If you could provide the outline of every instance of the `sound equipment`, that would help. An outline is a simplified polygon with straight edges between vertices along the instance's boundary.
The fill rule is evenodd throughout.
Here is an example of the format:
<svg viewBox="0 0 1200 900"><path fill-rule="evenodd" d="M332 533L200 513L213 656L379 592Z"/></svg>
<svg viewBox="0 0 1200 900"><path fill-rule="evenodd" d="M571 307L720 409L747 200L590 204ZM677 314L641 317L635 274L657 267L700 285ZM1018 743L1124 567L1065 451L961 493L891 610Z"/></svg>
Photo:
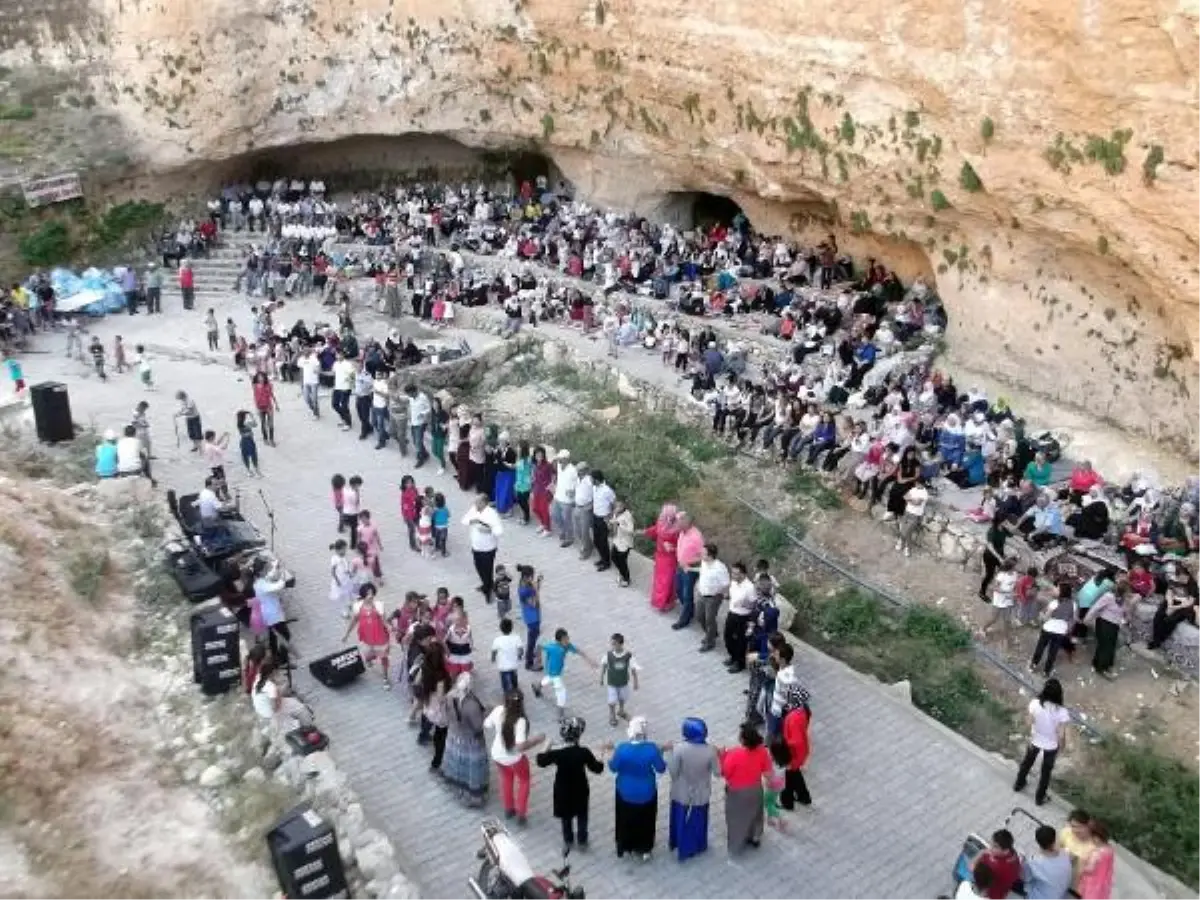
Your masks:
<svg viewBox="0 0 1200 900"><path fill-rule="evenodd" d="M240 642L240 625L236 617L224 606L218 606L192 614L190 621L191 628L194 681L199 684L203 693L213 695L226 692L231 687L239 684L241 679Z"/></svg>
<svg viewBox="0 0 1200 900"><path fill-rule="evenodd" d="M328 737L317 728L302 726L289 732L285 736L285 740L295 755L302 757L326 749L329 743Z"/></svg>
<svg viewBox="0 0 1200 900"><path fill-rule="evenodd" d="M56 382L42 382L30 387L30 392L38 441L53 443L73 440L75 435L70 407L67 385Z"/></svg>
<svg viewBox="0 0 1200 900"><path fill-rule="evenodd" d="M163 547L163 564L184 595L194 604L218 596L222 581L215 571L207 565L194 548L187 544L177 541L172 541Z"/></svg>
<svg viewBox="0 0 1200 900"><path fill-rule="evenodd" d="M283 895L290 898L328 898L349 896L348 887L337 844L336 834L332 826L309 805L304 804L286 813L266 835L269 852Z"/></svg>
<svg viewBox="0 0 1200 900"><path fill-rule="evenodd" d="M326 687L339 688L351 683L365 672L365 664L357 647L351 647L312 661L309 665L310 674Z"/></svg>

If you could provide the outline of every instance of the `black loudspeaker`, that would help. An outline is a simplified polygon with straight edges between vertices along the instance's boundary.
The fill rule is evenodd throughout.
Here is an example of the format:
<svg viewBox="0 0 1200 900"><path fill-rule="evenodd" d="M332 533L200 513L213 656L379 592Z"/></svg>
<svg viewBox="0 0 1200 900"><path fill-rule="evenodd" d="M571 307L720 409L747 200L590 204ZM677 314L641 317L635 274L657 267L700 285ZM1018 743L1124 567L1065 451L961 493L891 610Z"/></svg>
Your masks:
<svg viewBox="0 0 1200 900"><path fill-rule="evenodd" d="M74 440L74 431L67 386L57 382L43 382L30 387L30 392L38 440L49 443L54 443Z"/></svg>
<svg viewBox="0 0 1200 900"><path fill-rule="evenodd" d="M191 630L194 680L205 694L212 695L226 692L232 686L239 684L241 679L240 640L240 624L234 615L225 607L219 606L191 615Z"/></svg>
<svg viewBox="0 0 1200 900"><path fill-rule="evenodd" d="M326 687L335 688L342 687L352 682L365 672L365 665L357 646L345 650L339 651L313 661L309 665L310 674Z"/></svg>
<svg viewBox="0 0 1200 900"><path fill-rule="evenodd" d="M210 599L217 596L220 590L222 580L191 546L177 541L172 541L163 548L163 564L186 597L194 603Z"/></svg>
<svg viewBox="0 0 1200 900"><path fill-rule="evenodd" d="M284 896L291 898L320 898L349 897L348 886L342 864L333 827L306 803L286 813L267 834L266 838L271 859Z"/></svg>

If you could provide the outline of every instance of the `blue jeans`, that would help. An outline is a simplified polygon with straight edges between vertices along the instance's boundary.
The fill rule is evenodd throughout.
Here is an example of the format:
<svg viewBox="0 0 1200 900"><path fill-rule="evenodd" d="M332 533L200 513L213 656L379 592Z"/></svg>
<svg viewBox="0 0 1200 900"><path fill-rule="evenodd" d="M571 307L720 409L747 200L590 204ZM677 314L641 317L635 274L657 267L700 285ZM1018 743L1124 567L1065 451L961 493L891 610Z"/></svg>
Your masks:
<svg viewBox="0 0 1200 900"><path fill-rule="evenodd" d="M319 417L320 410L318 397L319 385L311 384L307 384L302 386L303 397L306 404L315 417Z"/></svg>
<svg viewBox="0 0 1200 900"><path fill-rule="evenodd" d="M519 689L518 678L518 674L516 670L510 671L499 671L502 692L506 695L515 692Z"/></svg>
<svg viewBox="0 0 1200 900"><path fill-rule="evenodd" d="M527 637L525 653L525 669L532 671L537 669L537 657L538 639L540 635L540 623L533 625L526 625Z"/></svg>
<svg viewBox="0 0 1200 900"><path fill-rule="evenodd" d="M410 433L412 442L416 452L416 462L418 465L424 463L429 457L425 444L425 437L426 425L422 424L410 424Z"/></svg>
<svg viewBox="0 0 1200 900"><path fill-rule="evenodd" d="M698 571L688 571L681 569L676 571L675 582L675 592L680 604L680 613L676 624L682 627L687 626L692 619L694 612L694 591L699 575Z"/></svg>
<svg viewBox="0 0 1200 900"><path fill-rule="evenodd" d="M370 415L371 426L375 433L377 438L377 448L383 447L387 444L389 437L389 410L385 407L372 407Z"/></svg>

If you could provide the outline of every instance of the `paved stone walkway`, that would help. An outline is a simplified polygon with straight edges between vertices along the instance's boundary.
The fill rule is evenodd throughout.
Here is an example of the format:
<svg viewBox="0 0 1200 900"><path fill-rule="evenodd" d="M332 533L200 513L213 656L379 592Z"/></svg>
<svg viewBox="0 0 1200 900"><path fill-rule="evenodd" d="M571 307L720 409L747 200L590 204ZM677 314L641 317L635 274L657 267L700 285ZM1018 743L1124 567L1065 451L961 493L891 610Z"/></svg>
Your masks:
<svg viewBox="0 0 1200 900"><path fill-rule="evenodd" d="M612 850L612 785L607 773L592 783L592 851L573 859L574 879L596 897L931 897L948 890L950 868L966 832L993 828L1013 805L1009 774L951 734L838 663L801 645L797 664L814 697L813 754L807 773L816 805L789 816L789 834L770 833L759 852L734 860L726 852L718 791L709 854L681 866L665 852L666 801L660 803L659 851L648 865L615 859ZM398 513L397 483L410 468L394 449L379 451L336 429L332 413L313 423L304 412L297 387L280 387L279 448L260 447L265 479L245 478L232 446L228 468L249 519L266 526L260 488L277 511L277 552L299 576L290 604L301 654L308 659L338 649L344 623L328 598L327 547L336 536L328 482L334 472L364 476L366 504L383 527L386 602L393 605L409 587L431 592L440 585L466 597L473 617L481 690L491 701L499 700L499 685L485 656L496 629L495 614L479 600L460 518L467 501L450 479L425 468L419 480L447 493L454 519L449 560L424 560L407 550ZM598 657L613 630L623 631L645 670L632 710L649 717L654 738L675 739L683 716L703 716L716 743L733 742L743 707L744 678L725 674L717 654L699 655L696 632L674 633L646 601L648 566L641 562L632 589L623 589L553 541L512 523L501 539L501 562L533 564L546 575L544 628L567 627L578 645ZM373 823L390 834L409 873L430 897L464 896L466 875L476 866L478 812L465 811L427 774L428 756L407 724L401 692L386 693L374 673L338 693L325 690L301 670L295 681L332 737L331 752L350 777ZM107 344L120 332L130 347L143 340L154 349L158 390L149 394L159 480L181 492L198 489L204 473L200 459L175 446L171 421L174 390L184 387L196 398L208 429L233 430L235 409L250 405L249 383L231 369L228 353L206 353L201 319L208 305L248 330L248 302L219 290L201 294L195 312L181 312L177 291L168 290L163 317L111 317L92 326ZM62 334L36 340L46 352L25 358L28 381L67 381L75 419L101 429L123 425L143 392L129 373L101 384L84 364L64 359ZM535 771L530 824L520 838L534 866L544 870L558 863L559 828L550 815L551 775ZM573 658L567 674L572 709L589 721L585 741L597 742L621 736L607 725L603 692L593 671ZM551 706L529 699L534 729L556 734ZM295 304L286 317L317 318L314 301ZM485 814L500 812L494 796Z"/></svg>

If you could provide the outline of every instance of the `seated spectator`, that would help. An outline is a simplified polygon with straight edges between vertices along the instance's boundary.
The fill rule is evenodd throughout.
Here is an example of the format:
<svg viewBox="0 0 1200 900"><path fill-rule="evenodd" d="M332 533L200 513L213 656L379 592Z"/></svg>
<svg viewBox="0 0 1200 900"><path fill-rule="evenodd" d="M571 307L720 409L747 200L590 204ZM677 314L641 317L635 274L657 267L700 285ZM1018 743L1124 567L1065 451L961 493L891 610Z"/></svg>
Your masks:
<svg viewBox="0 0 1200 900"><path fill-rule="evenodd" d="M1090 540L1102 540L1107 533L1110 523L1110 510L1102 486L1094 485L1082 499L1081 508L1067 517L1067 524L1072 528L1076 538Z"/></svg>
<svg viewBox="0 0 1200 900"><path fill-rule="evenodd" d="M1031 482L1038 489L1044 489L1050 484L1052 476L1052 464L1047 460L1046 456L1042 451L1038 451L1024 469L1022 478Z"/></svg>
<svg viewBox="0 0 1200 900"><path fill-rule="evenodd" d="M114 431L110 429L105 432L102 443L97 446L95 452L95 474L101 478L113 478L118 474L118 452L116 435Z"/></svg>
<svg viewBox="0 0 1200 900"><path fill-rule="evenodd" d="M1063 519L1056 500L1044 492L1038 495L1035 505L1017 521L1017 529L1025 536L1028 543L1036 550L1041 550L1055 543L1061 542L1065 539Z"/></svg>
<svg viewBox="0 0 1200 900"><path fill-rule="evenodd" d="M1155 579L1148 569L1145 561L1141 558L1134 560L1127 575L1127 579L1132 590L1142 598L1150 596L1155 591Z"/></svg>
<svg viewBox="0 0 1200 900"><path fill-rule="evenodd" d="M1068 482L1067 498L1072 504L1080 505L1084 497L1090 493L1094 487L1103 487L1103 481L1100 475L1094 469L1089 460L1083 460L1074 467Z"/></svg>
<svg viewBox="0 0 1200 900"><path fill-rule="evenodd" d="M1175 510L1169 512L1165 518L1155 543L1161 552L1185 556L1198 549L1197 535L1193 520L1195 510L1191 503L1184 502Z"/></svg>
<svg viewBox="0 0 1200 900"><path fill-rule="evenodd" d="M938 448L939 454L946 465L952 467L961 467L966 449L966 438L958 414L952 413L947 416L938 436Z"/></svg>
<svg viewBox="0 0 1200 900"><path fill-rule="evenodd" d="M1186 622L1197 626L1197 596L1172 584L1168 589L1164 598L1153 616L1151 640L1147 644L1148 649L1155 650L1168 641L1180 623Z"/></svg>
<svg viewBox="0 0 1200 900"><path fill-rule="evenodd" d="M951 467L945 477L963 490L983 484L986 479L986 468L984 455L979 447L972 447L963 458L960 465Z"/></svg>
<svg viewBox="0 0 1200 900"><path fill-rule="evenodd" d="M1001 900L1006 897L1019 880L1021 875L1021 860L1014 848L1014 837L1008 829L1000 829L993 833L990 846L977 857L973 867L973 873L976 890L979 895L994 900ZM981 884L978 875L980 865L986 865L989 871L990 877L988 885Z"/></svg>

